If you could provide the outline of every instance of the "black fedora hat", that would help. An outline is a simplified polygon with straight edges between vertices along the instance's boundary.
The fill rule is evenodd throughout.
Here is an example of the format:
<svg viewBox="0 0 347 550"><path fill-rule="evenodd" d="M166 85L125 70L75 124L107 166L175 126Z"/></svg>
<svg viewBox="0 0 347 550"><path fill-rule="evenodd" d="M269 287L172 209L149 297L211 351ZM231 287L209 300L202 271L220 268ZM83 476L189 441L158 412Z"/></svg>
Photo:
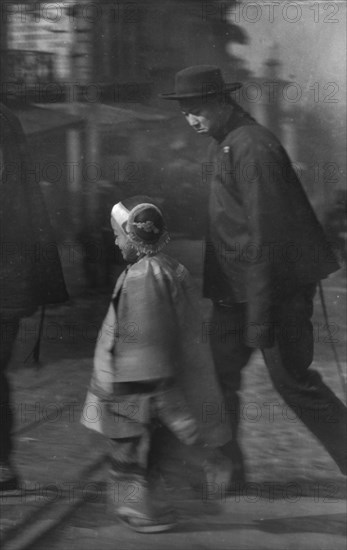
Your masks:
<svg viewBox="0 0 347 550"><path fill-rule="evenodd" d="M218 95L225 93L230 93L238 89L243 85L240 82L226 83L224 81L219 67L212 65L196 65L184 69L176 73L175 82L175 91L170 93L163 93L159 94L160 98L168 100L177 100Z"/></svg>

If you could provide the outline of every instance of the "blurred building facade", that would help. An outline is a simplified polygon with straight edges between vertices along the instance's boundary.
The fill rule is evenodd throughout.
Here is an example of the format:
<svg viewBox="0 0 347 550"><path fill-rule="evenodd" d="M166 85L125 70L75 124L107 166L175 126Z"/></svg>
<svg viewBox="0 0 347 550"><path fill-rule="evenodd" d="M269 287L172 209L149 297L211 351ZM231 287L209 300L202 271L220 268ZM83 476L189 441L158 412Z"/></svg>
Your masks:
<svg viewBox="0 0 347 550"><path fill-rule="evenodd" d="M150 88L149 95L155 95L156 91L172 85L172 75L183 66L199 63L217 63L227 69L233 60L231 54L226 51L227 45L234 42L243 43L246 37L238 26L220 18L219 1L205 2L198 0L149 0L145 2L99 0L92 2L88 0L67 0L62 2L26 1L10 0L2 4L2 39L1 48L3 57L2 80L13 85L13 90L19 93L21 84L26 84L28 88L40 82L44 100L44 84L59 83L62 87L74 84L78 87L90 87L87 99L92 100L92 85L98 85L97 99L104 99L100 91L103 86L109 91L109 99L117 100L122 99L129 100L129 95L139 92L139 98L145 99L146 95L141 96L141 84ZM52 87L47 86L47 94L54 92ZM125 96L121 94L126 85Z"/></svg>
<svg viewBox="0 0 347 550"><path fill-rule="evenodd" d="M219 19L218 2L204 4L199 0L168 0L141 2L110 1L20 2L12 0L4 4L2 14L2 94L12 101L23 119L31 115L23 109L23 105L43 109L47 118L60 113L79 118L83 126L79 130L69 127L63 140L57 135L57 158L62 170L51 170L53 179L45 169L44 176L48 196L49 187L62 190L60 203L64 202L65 188L70 188L73 197L80 192L86 201L77 217L81 221L81 215L89 219L88 226L93 225L97 201L92 195L111 187L116 198L140 190L156 191L156 195L166 195L171 205L170 211L181 212L180 229L196 231L194 224L202 225L202 218L195 222L187 204L182 210L182 197L176 182L183 182L184 187L193 187L202 204L206 196L206 188L202 187L199 166L207 143L198 144L177 111L176 105L158 104L157 92L172 88L175 72L184 66L196 63L216 63L227 69L232 59L226 48L230 41L242 43L246 38L237 26ZM39 164L46 166L42 158L48 143L46 135L42 146L35 146L34 156ZM53 143L46 157L52 163ZM62 218L60 210L56 226ZM165 114L163 109L172 111Z"/></svg>
<svg viewBox="0 0 347 550"><path fill-rule="evenodd" d="M316 3L310 2L298 12L287 11L271 12L267 2L196 0L149 0L145 2L93 0L54 2L8 0L1 4L1 70L2 96L11 100L24 122L29 118L38 124L35 142L31 140L34 157L43 170L42 178L58 231L62 220L73 218L72 231L91 233L104 220L108 224L107 204L135 192L148 192L166 203L174 230L198 236L203 234L207 184L201 170L206 157L207 141L199 141L179 114L175 102L160 102L157 93L172 90L175 72L185 66L202 63L218 64L228 78L246 83L237 98L259 121L269 127L279 136L299 171L305 187L321 219L326 217L327 205L332 205L343 188L346 171L344 156L345 135L343 125L340 75L330 78L319 62L314 62L322 57L329 62L326 52L327 42L333 35L342 41L343 24L329 25L330 13L317 12ZM43 134L41 142L39 127L42 119L52 119L50 138ZM57 129L56 120L66 116L66 125ZM300 69L296 73L291 69L296 63ZM35 105L38 114L30 114ZM77 206L67 209L67 202ZM313 26L309 16L317 19ZM343 7L333 20L342 15ZM308 55L308 48L317 45ZM293 97L300 92L300 101ZM192 202L198 206L193 212Z"/></svg>

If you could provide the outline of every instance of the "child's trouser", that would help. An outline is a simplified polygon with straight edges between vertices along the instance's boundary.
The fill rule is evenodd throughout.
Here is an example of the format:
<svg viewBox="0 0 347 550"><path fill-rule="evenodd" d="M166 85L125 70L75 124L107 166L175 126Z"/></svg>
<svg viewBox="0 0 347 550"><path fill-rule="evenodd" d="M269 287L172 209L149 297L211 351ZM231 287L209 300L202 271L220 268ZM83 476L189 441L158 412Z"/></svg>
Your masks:
<svg viewBox="0 0 347 550"><path fill-rule="evenodd" d="M148 485L148 459L151 442L151 434L158 421L172 431L184 444L194 444L198 438L197 424L190 413L183 394L171 380L161 380L153 382L120 383L115 386L113 406L114 422L121 422L127 424L131 435L127 436L126 424L123 428L124 437L109 438L110 446L110 476L109 497L115 510L125 510L129 513L140 513L152 518L160 517L167 508L162 501L160 509L156 506L151 497L151 491Z"/></svg>

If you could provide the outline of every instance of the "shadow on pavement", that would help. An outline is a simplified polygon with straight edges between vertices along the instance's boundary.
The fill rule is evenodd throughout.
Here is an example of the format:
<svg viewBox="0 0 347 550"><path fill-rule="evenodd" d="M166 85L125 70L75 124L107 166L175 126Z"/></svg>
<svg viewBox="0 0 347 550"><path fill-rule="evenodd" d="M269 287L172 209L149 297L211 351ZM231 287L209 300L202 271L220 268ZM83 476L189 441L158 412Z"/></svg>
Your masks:
<svg viewBox="0 0 347 550"><path fill-rule="evenodd" d="M256 528L266 532L275 534L279 533L284 534L289 534L295 532L328 534L346 536L346 519L345 514L340 513L330 515L326 514L317 516L307 516L284 518L272 518L264 520L257 520L253 522Z"/></svg>

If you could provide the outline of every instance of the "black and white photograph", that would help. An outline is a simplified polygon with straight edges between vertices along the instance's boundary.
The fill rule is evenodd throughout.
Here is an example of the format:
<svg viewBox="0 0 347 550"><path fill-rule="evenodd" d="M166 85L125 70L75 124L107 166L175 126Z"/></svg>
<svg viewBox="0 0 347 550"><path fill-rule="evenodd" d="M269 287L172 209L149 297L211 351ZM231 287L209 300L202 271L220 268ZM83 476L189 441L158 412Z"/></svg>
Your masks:
<svg viewBox="0 0 347 550"><path fill-rule="evenodd" d="M345 550L347 518L346 221L346 50L347 6L344 0L128 0L0 0L0 538L2 550L294 550Z"/></svg>

